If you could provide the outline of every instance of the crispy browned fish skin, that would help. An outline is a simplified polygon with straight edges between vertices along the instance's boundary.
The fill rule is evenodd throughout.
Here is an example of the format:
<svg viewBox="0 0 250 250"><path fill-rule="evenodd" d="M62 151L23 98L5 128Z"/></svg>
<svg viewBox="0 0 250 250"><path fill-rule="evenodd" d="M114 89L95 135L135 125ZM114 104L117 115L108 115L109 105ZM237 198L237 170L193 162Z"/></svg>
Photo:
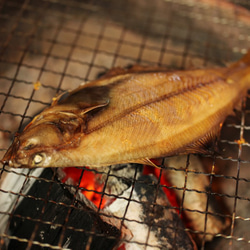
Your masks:
<svg viewBox="0 0 250 250"><path fill-rule="evenodd" d="M186 153L204 152L206 143L212 139L219 131L222 123L245 94L250 85L250 52L242 59L228 68L182 71L170 71L154 68L135 67L130 70L114 69L101 79L91 82L73 91L54 100L51 107L47 108L37 116L33 120L15 140L1 161L15 167L61 167L85 165L93 167L97 167L128 162L142 163L151 162L147 159Z"/></svg>

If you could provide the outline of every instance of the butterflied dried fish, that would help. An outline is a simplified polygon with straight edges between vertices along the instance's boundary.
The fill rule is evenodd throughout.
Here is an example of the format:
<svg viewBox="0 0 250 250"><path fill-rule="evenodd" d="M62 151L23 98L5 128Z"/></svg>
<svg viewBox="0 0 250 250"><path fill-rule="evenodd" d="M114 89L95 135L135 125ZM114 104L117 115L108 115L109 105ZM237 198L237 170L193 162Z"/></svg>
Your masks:
<svg viewBox="0 0 250 250"><path fill-rule="evenodd" d="M1 161L15 167L62 167L82 165L97 167L127 162L154 164L148 159L173 155L181 153L191 153L208 152L207 144L218 132L225 119L245 94L250 85L250 52L243 59L227 68L183 71L168 71L163 69L135 67L129 70L116 69L111 71L105 76L98 80L91 82L72 91L62 95L55 99L50 107L46 109L33 119L20 135L16 136L13 143Z"/></svg>

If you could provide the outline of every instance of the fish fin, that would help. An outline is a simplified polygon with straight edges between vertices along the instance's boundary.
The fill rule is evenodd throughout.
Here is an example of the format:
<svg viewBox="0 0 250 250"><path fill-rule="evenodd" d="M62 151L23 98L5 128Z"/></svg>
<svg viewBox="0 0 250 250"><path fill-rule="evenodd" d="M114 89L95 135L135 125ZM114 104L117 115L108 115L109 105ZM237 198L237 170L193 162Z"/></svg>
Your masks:
<svg viewBox="0 0 250 250"><path fill-rule="evenodd" d="M250 50L248 50L246 54L237 62L232 65L236 66L234 65L241 66L242 66L242 64L246 65L250 65Z"/></svg>
<svg viewBox="0 0 250 250"><path fill-rule="evenodd" d="M243 104L241 99L234 107L234 110L239 111L241 112L243 107ZM235 115L233 112L231 115Z"/></svg>
<svg viewBox="0 0 250 250"><path fill-rule="evenodd" d="M250 79L249 75L250 63L250 50L238 61L233 63L229 66L224 74L228 79L227 78L227 82L231 83L236 82L244 76L246 76L248 80Z"/></svg>
<svg viewBox="0 0 250 250"><path fill-rule="evenodd" d="M149 69L149 67L137 65L131 65L133 66L129 66L126 68L116 67L111 69L106 72L99 75L100 77L105 79L106 78L113 77L126 74L134 73L145 72L146 69ZM158 68L157 68L158 70L160 69ZM156 69L155 67L154 70Z"/></svg>
<svg viewBox="0 0 250 250"><path fill-rule="evenodd" d="M103 73L103 72L98 75L98 79L100 79L112 77L125 74L127 73L127 70L123 68L119 67L114 67L116 68L113 68L109 70L108 71Z"/></svg>
<svg viewBox="0 0 250 250"><path fill-rule="evenodd" d="M72 91L67 91L58 96L54 98L53 99L51 106L61 105L64 106L61 113L65 112L66 113L72 112L81 116L86 113L99 108L104 107L108 105L110 101L109 94L109 87L105 86L89 86L85 85L87 86L81 86L78 88Z"/></svg>
<svg viewBox="0 0 250 250"><path fill-rule="evenodd" d="M53 106L59 103L68 97L70 92L68 91L66 91L52 98L52 101L51 106Z"/></svg>
<svg viewBox="0 0 250 250"><path fill-rule="evenodd" d="M141 158L143 159L139 159L135 161L132 162L135 163L146 165L152 166L157 168L161 168L155 164L148 158Z"/></svg>
<svg viewBox="0 0 250 250"><path fill-rule="evenodd" d="M217 139L219 135L220 127L219 129L212 131L204 136L198 140L190 144L186 147L185 153L195 153L212 155L213 153L218 154L218 149L216 143L216 137ZM220 126L221 128L221 125Z"/></svg>
<svg viewBox="0 0 250 250"><path fill-rule="evenodd" d="M107 106L109 104L109 100L106 101L106 102L99 104L93 105L95 106L88 107L80 111L80 113L79 113L81 116L87 113L88 112L92 111L92 110Z"/></svg>
<svg viewBox="0 0 250 250"><path fill-rule="evenodd" d="M250 64L250 49L241 59L233 63L231 63L228 67L230 71L231 68L235 69L233 68L241 68L247 65L249 66Z"/></svg>
<svg viewBox="0 0 250 250"><path fill-rule="evenodd" d="M138 73L143 72L141 73L153 72L157 72L161 71L165 72L169 72L173 71L170 69L166 69L166 67L152 66L144 66L137 64L133 65L131 65L126 68L117 67L113 68L108 71L104 73L99 74L99 77L101 77L101 79L106 79L106 78L118 76L128 74Z"/></svg>

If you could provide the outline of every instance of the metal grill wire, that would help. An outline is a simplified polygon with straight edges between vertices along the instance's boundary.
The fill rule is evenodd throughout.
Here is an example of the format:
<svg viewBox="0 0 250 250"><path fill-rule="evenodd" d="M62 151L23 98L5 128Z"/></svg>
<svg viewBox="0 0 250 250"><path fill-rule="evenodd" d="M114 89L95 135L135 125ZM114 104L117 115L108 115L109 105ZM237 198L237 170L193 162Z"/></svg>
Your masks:
<svg viewBox="0 0 250 250"><path fill-rule="evenodd" d="M0 51L0 103L1 107L0 140L0 158L4 154L14 133L21 130L32 118L35 114L50 104L52 97L64 90L75 88L81 82L95 79L99 73L116 66L126 66L130 64L158 65L179 69L197 67L219 66L239 58L249 47L250 35L250 18L248 10L250 7L248 1L208 1L158 0L153 3L146 1L85 1L29 0L17 1L13 0L7 1L1 0L0 5L0 40L1 44ZM224 150L222 155L210 157L209 171L196 173L200 175L208 175L210 180L207 203L209 204L211 196L221 197L228 208L228 213L224 215L232 220L229 231L218 234L212 243L205 243L204 237L201 243L201 249L238 248L249 247L250 235L246 229L249 228L249 195L250 178L248 169L249 165L249 98L243 101L242 109L237 117L226 122L219 142ZM42 200L43 206L39 219L13 214L20 200L27 196L25 190L28 183L34 181L52 183L57 182L55 174L51 180L38 177L28 170L21 171L1 166L1 183L5 185L4 180L7 174L19 179L18 189L10 189L2 185L0 191L2 197L11 197L13 204L9 211L0 206L0 214L7 216L6 225L1 230L1 248L12 238L24 243L27 250L37 245L54 249L62 249L66 229L79 230L68 226L67 221L72 209L76 205L78 185L70 204L60 204L68 208L68 213L63 223L57 226L61 227L61 236L56 245L34 241L40 224L46 223L53 225L53 221L43 221L43 215L47 205L56 202L48 199L52 188L49 186L46 198L29 196L30 200ZM19 238L11 235L9 228L13 216L18 216L25 221L33 221L37 223L32 235L25 238ZM189 179L187 160L185 181L177 187L167 187L171 189L182 189L184 198ZM126 221L125 215L119 220ZM208 215L208 210L200 212ZM197 232L205 235L206 227L203 232ZM90 236L95 232L89 231ZM240 139L244 143L237 143ZM183 209L182 202L179 209ZM161 186L158 181L157 188ZM39 89L34 88L40 85Z"/></svg>

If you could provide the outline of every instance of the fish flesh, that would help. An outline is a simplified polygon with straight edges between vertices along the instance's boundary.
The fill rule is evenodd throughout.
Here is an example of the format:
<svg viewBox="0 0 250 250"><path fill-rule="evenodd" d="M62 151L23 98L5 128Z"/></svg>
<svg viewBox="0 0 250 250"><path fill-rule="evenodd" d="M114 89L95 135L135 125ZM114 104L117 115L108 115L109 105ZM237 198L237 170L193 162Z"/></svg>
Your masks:
<svg viewBox="0 0 250 250"><path fill-rule="evenodd" d="M149 159L188 153L205 153L209 151L211 141L217 136L226 117L233 113L233 109L241 100L245 96L250 85L250 51L242 59L228 67L211 69L202 69L178 71L171 71L163 68L134 66L130 69L115 68L99 79L85 84L72 91L67 92L54 99L51 105L34 118L20 134L16 135L12 144L3 157L2 162L12 167L54 167L87 166L95 168L116 164L127 163L142 163L156 166Z"/></svg>

